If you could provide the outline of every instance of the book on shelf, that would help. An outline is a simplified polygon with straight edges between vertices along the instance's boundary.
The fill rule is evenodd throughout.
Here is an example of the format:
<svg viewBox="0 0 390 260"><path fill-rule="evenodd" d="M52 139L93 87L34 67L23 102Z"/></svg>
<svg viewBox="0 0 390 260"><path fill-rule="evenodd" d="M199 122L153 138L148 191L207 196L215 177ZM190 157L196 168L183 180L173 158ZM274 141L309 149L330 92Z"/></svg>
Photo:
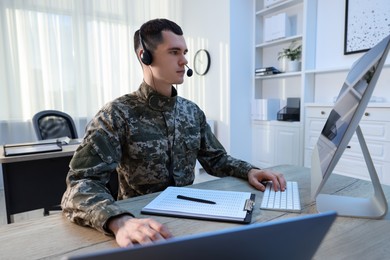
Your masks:
<svg viewBox="0 0 390 260"><path fill-rule="evenodd" d="M262 72L256 72L255 75L258 76L264 76L271 75L275 74L271 71L266 71Z"/></svg>
<svg viewBox="0 0 390 260"><path fill-rule="evenodd" d="M277 69L278 68L272 67L261 67L263 68L259 68L255 69L255 72L256 76L263 76L277 74L281 73L282 72Z"/></svg>

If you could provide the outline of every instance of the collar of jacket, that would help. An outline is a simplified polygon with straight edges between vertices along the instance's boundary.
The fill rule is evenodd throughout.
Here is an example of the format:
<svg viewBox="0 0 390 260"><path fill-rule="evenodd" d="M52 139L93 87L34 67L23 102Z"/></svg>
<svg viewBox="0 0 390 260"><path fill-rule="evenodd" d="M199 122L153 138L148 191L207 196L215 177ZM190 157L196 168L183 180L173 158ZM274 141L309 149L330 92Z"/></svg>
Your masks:
<svg viewBox="0 0 390 260"><path fill-rule="evenodd" d="M146 97L146 99L147 103L151 109L159 111L170 111L174 108L176 100L177 94L177 93L176 89L172 86L172 93L171 97L167 97L162 95L157 92L150 86L144 82L143 82L140 87L140 91L142 96Z"/></svg>

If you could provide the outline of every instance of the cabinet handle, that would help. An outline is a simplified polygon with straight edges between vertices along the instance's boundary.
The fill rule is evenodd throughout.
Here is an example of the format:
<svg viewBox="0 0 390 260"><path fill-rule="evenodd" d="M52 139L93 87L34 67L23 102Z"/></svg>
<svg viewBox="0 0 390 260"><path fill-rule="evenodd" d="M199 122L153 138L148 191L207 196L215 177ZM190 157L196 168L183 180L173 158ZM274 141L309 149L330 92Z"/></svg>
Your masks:
<svg viewBox="0 0 390 260"><path fill-rule="evenodd" d="M365 112L364 116L365 115L366 116L370 116L370 113L369 112Z"/></svg>
<svg viewBox="0 0 390 260"><path fill-rule="evenodd" d="M322 114L320 115L325 115L327 113L324 111L319 112Z"/></svg>

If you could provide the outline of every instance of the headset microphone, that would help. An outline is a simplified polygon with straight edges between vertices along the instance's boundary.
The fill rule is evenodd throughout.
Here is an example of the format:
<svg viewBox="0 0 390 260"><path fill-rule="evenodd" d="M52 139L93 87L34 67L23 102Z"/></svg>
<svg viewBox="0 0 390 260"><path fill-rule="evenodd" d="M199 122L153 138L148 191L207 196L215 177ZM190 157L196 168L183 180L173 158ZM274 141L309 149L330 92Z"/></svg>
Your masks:
<svg viewBox="0 0 390 260"><path fill-rule="evenodd" d="M192 69L187 66L189 65L184 65L186 66L188 70L187 71L187 76L190 77L193 75L193 70Z"/></svg>

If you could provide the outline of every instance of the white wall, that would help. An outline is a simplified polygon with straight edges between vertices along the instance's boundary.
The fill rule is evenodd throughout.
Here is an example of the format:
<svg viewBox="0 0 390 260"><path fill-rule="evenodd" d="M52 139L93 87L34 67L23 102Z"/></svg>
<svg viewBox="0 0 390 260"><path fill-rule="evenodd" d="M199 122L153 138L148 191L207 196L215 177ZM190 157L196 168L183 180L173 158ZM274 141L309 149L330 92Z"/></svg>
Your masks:
<svg viewBox="0 0 390 260"><path fill-rule="evenodd" d="M167 18L176 21L183 29L189 50L188 58L190 67L193 67L193 56L198 49L205 48L210 52L211 58L211 65L209 73L205 76L199 76L195 74L191 78L187 78L183 85L178 86L179 94L196 102L205 112L208 118L216 121L216 133L218 138L229 152L231 139L240 138L239 136L231 137L230 95L230 69L230 0L199 0L195 1L183 1L179 8L182 12L178 12ZM35 141L35 136L30 122L20 122L25 127L18 127L18 122L13 122L11 128L17 127L16 131L10 134L6 127L1 128L0 138L8 143ZM162 17L163 12L157 9L155 14L151 14L151 18ZM179 0L170 0L173 4L177 4ZM245 135L248 144L250 135ZM238 150L234 149L235 154L241 154ZM249 112L243 112L243 115L249 116ZM246 144L246 151L250 151L249 146ZM248 124L246 131L250 129ZM1 179L0 184L0 190L2 186ZM249 100L246 96L244 99ZM251 158L248 154L246 157Z"/></svg>
<svg viewBox="0 0 390 260"><path fill-rule="evenodd" d="M231 91L230 98L230 123L231 127L230 138L230 147L232 155L247 161L251 161L251 149L252 143L251 136L251 103L254 84L254 47L254 1L250 0L231 0L230 13L230 58L231 62L230 69L230 87Z"/></svg>
<svg viewBox="0 0 390 260"><path fill-rule="evenodd" d="M252 55L253 51L253 0L199 0L195 1L186 1L182 6L182 13L173 14L176 17L165 17L177 22L183 29L189 50L188 58L190 67L193 67L193 56L198 49L205 48L211 53L211 66L207 75L203 76L194 75L186 79L183 85L178 86L179 94L197 103L205 112L209 119L215 120L216 124L215 131L218 138L229 153L238 158L250 161L251 157L251 136L250 113L250 104L253 81ZM35 140L33 133L31 126L27 132L17 134L18 140L5 139L10 142L25 142ZM170 0L175 2L178 0Z"/></svg>
<svg viewBox="0 0 390 260"><path fill-rule="evenodd" d="M345 1L335 0L318 0L317 21L317 32L316 67L318 69L322 69L338 67L349 66L363 54L358 54L344 55L344 44L345 10Z"/></svg>
<svg viewBox="0 0 390 260"><path fill-rule="evenodd" d="M317 23L316 44L316 58L315 67L320 70L323 69L345 68L347 69L336 74L325 74L317 76L315 95L316 102L331 103L338 94L343 83L353 63L359 59L366 52L353 54L344 55L344 39L345 17L345 1L333 0L318 0ZM390 80L389 68L387 65L382 71L375 88L373 96L381 99L385 102L390 102L389 96ZM390 64L389 54L385 64Z"/></svg>
<svg viewBox="0 0 390 260"><path fill-rule="evenodd" d="M223 145L229 150L229 131L228 123L229 117L227 113L229 109L228 99L229 91L229 80L228 76L229 66L229 59L228 55L229 47L229 0L216 0L214 1L202 0L196 1L187 1L186 5L183 9L183 21L182 25L189 50L189 63L193 68L193 58L197 50L201 49L205 49L210 53L211 59L211 64L209 72L204 76L195 75L187 80L179 90L181 95L197 103L205 112L208 118L216 121L216 134Z"/></svg>
<svg viewBox="0 0 390 260"><path fill-rule="evenodd" d="M249 161L251 157L251 139L250 110L251 90L253 83L252 75L253 32L253 0L201 0L197 1L188 1L183 8L183 21L182 25L189 50L189 62L193 67L193 56L198 49L205 48L210 52L211 60L211 66L209 72L204 76L195 75L187 80L178 90L181 95L194 101L205 111L207 117L216 121L216 135L229 153L235 157Z"/></svg>

